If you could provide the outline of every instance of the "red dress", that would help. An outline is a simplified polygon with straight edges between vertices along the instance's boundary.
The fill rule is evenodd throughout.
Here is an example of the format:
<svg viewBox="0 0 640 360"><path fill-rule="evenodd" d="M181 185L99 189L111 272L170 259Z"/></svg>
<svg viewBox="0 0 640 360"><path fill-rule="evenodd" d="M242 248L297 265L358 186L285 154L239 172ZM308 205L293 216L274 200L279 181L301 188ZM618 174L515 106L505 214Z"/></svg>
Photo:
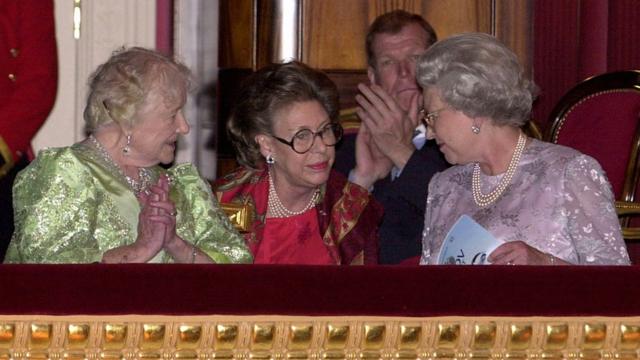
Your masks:
<svg viewBox="0 0 640 360"><path fill-rule="evenodd" d="M321 263L345 265L377 264L378 228L382 215L382 208L370 195L367 190L347 181L342 175L332 170L328 180L320 189L320 200L312 210L300 215L300 219L293 217L282 219L266 219L268 200L268 171L264 168L257 170L240 168L216 182L215 189L219 202L243 204L250 207L254 215L250 231L244 234L245 241L256 258L254 262L269 263L281 263L312 264ZM284 243L288 247L296 247L296 249L283 250ZM307 224L299 229L295 226ZM325 254L329 257L327 262Z"/></svg>
<svg viewBox="0 0 640 360"><path fill-rule="evenodd" d="M331 256L323 242L318 225L316 208L313 208L301 214L286 218L267 218L265 223L263 239L258 245L254 253L254 264L296 264L319 265L330 265L334 263Z"/></svg>

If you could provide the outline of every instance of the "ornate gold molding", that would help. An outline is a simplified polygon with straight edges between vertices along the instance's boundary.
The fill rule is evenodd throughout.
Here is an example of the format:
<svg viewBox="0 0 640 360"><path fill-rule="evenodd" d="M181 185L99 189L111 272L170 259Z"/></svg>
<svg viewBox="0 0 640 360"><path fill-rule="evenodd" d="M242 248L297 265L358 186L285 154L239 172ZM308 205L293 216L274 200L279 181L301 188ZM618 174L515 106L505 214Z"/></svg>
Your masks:
<svg viewBox="0 0 640 360"><path fill-rule="evenodd" d="M640 317L442 317L422 318L376 317L231 316L43 316L1 315L0 320L0 359L20 358L33 359L169 359L461 359L638 359L640 344Z"/></svg>
<svg viewBox="0 0 640 360"><path fill-rule="evenodd" d="M220 203L221 208L226 214L229 218L230 222L234 225L237 230L242 233L249 232L253 223L254 214L252 208L250 204L224 203Z"/></svg>

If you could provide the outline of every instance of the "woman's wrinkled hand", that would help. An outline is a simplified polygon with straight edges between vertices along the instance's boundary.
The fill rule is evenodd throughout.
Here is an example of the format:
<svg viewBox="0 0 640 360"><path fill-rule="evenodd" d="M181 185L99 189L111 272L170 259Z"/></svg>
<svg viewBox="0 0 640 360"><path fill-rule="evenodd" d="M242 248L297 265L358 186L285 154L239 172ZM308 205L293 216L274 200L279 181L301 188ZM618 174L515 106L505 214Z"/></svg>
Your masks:
<svg viewBox="0 0 640 360"><path fill-rule="evenodd" d="M138 217L137 237L134 243L122 246L106 251L103 255L102 263L143 263L149 261L162 250L166 241L167 235L171 233L171 228L175 234L175 217L169 215L176 210L173 205L167 206L167 197L163 194L168 185L162 185L166 180L161 177L157 184L152 186L149 191L138 195L138 199L141 210Z"/></svg>
<svg viewBox="0 0 640 360"><path fill-rule="evenodd" d="M565 264L567 263L551 255L538 250L521 241L513 241L502 244L489 255L488 260L495 265L556 265Z"/></svg>
<svg viewBox="0 0 640 360"><path fill-rule="evenodd" d="M147 204L153 211L154 215L150 217L151 220L165 226L165 235L163 241L163 247L165 247L172 242L176 240L176 222L177 212L174 203L170 200L169 195L170 190L168 177L165 175L161 175L157 183L149 188L149 200Z"/></svg>
<svg viewBox="0 0 640 360"><path fill-rule="evenodd" d="M161 191L153 191L159 185L157 184L150 188L148 193L141 193L138 197L141 208L138 221L138 235L134 245L141 249L150 259L158 253L163 248L167 234L169 231L167 224L169 215L163 207L156 205L163 202Z"/></svg>

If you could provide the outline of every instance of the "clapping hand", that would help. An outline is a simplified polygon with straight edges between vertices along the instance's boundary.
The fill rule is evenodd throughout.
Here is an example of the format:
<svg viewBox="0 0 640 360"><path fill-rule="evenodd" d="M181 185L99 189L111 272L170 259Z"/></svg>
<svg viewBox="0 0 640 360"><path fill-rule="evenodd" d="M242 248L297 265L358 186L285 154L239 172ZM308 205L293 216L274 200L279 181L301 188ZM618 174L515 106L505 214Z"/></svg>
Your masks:
<svg viewBox="0 0 640 360"><path fill-rule="evenodd" d="M169 180L166 175L162 175L156 184L149 188L150 195L150 199L147 204L154 214L149 219L155 223L157 227L164 227L164 235L162 247L176 262L188 263L201 262L212 262L209 256L204 253L196 246L186 241L179 236L176 231L176 219L177 213L175 205L169 197L170 189Z"/></svg>
<svg viewBox="0 0 640 360"><path fill-rule="evenodd" d="M151 187L148 192L140 193L138 199L141 209L138 218L138 230L136 239L134 243L122 246L106 251L103 256L103 262L108 263L128 263L132 262L141 263L147 262L155 256L166 246L167 238L175 235L175 208L168 198L168 179L163 175L156 184Z"/></svg>
<svg viewBox="0 0 640 360"><path fill-rule="evenodd" d="M165 235L163 241L163 247L167 247L167 244L175 240L176 234L176 218L177 214L175 206L169 197L169 178L165 175L161 175L157 183L149 188L149 192L150 194L146 206L150 207L153 215L149 218L159 226L164 226L165 230Z"/></svg>
<svg viewBox="0 0 640 360"><path fill-rule="evenodd" d="M403 110L397 102L385 91L379 86L374 84L369 86L359 83L358 88L361 93L355 97L359 105L357 113L363 123L367 125L371 135L371 139L375 142L381 152L392 161L397 168L402 169L415 150L412 141L414 131L419 121L419 108L421 97L419 93L412 95L408 111Z"/></svg>
<svg viewBox="0 0 640 360"><path fill-rule="evenodd" d="M356 138L356 167L353 171L352 177L352 181L366 189L368 189L379 179L386 177L389 173L393 165L390 159L382 153L378 146L371 138L370 132L366 124L362 123Z"/></svg>

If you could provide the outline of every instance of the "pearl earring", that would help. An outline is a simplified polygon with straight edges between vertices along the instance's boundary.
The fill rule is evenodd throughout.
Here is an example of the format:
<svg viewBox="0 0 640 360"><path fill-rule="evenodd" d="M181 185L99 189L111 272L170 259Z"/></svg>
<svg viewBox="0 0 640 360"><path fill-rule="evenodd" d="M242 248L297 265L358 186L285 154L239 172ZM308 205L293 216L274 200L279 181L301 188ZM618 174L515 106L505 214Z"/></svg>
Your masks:
<svg viewBox="0 0 640 360"><path fill-rule="evenodd" d="M275 162L275 160L272 154L268 154L266 157L266 163L270 165L274 164Z"/></svg>
<svg viewBox="0 0 640 360"><path fill-rule="evenodd" d="M471 128L472 132L475 134L479 134L480 132L480 128L474 125Z"/></svg>

